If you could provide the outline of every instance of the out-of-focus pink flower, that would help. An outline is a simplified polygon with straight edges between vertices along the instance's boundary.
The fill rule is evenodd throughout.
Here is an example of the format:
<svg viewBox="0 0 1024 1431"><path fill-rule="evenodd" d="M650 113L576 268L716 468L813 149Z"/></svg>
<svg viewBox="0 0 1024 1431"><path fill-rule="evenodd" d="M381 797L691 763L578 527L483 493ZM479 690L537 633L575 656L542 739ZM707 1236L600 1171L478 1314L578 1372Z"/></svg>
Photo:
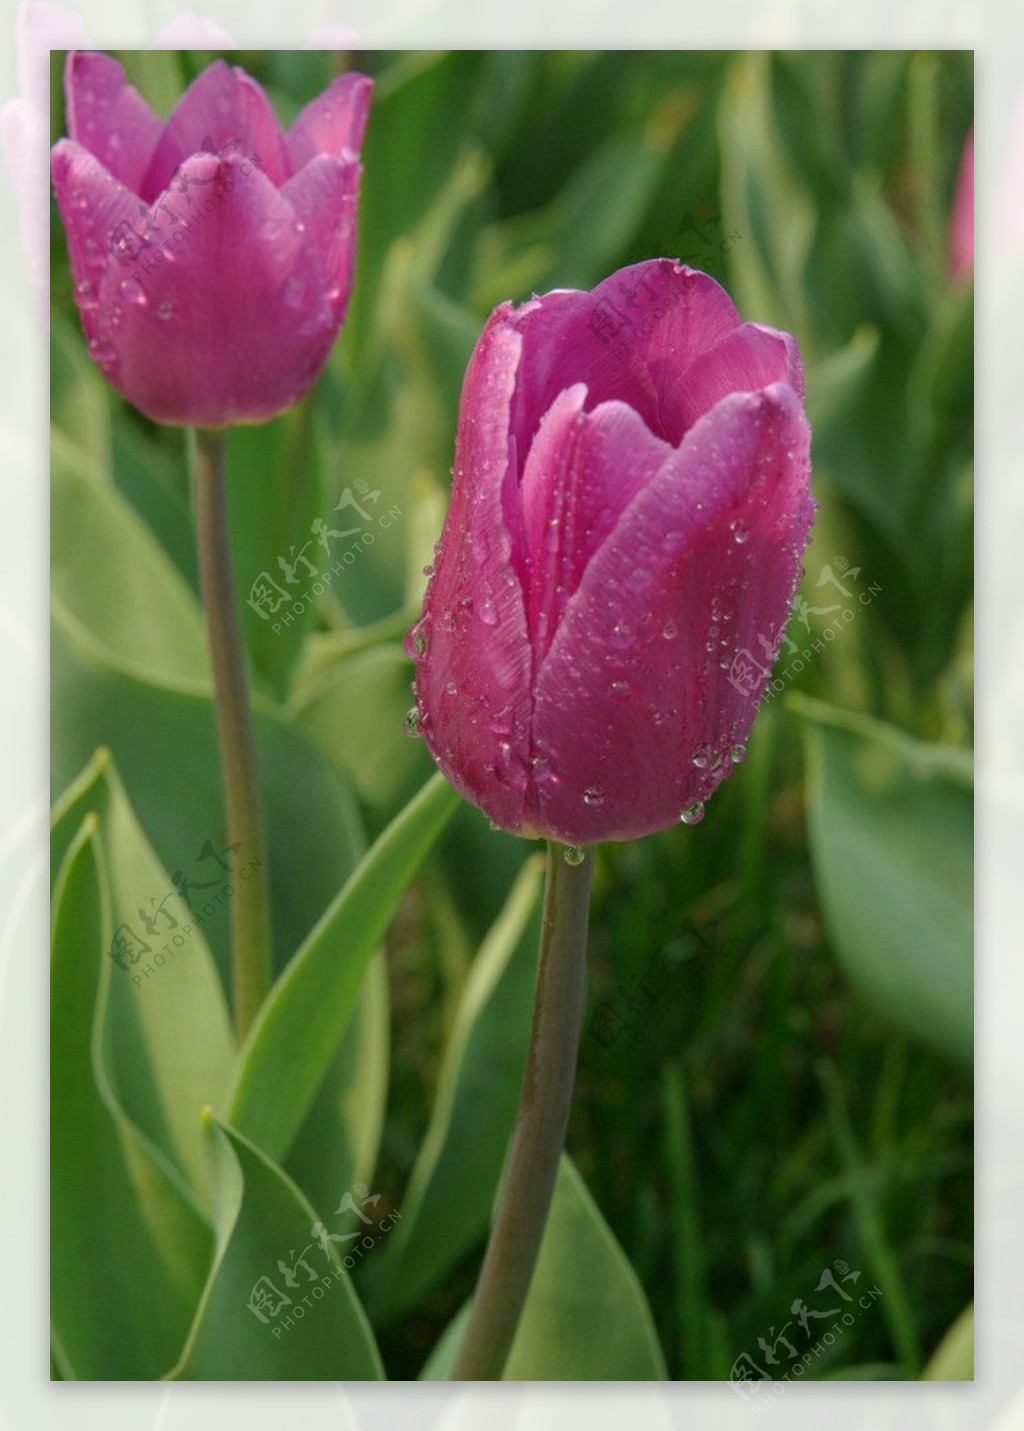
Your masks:
<svg viewBox="0 0 1024 1431"><path fill-rule="evenodd" d="M965 144L959 171L953 205L950 236L950 271L954 280L959 280L973 272L974 260L974 134L972 125Z"/></svg>
<svg viewBox="0 0 1024 1431"><path fill-rule="evenodd" d="M361 146L373 82L358 73L343 74L303 110L289 131L284 133L262 88L243 71L218 60L196 79L164 123L125 80L123 67L101 52L78 51L68 56L65 84L69 132L52 150L52 177L67 236L78 304L91 353L114 386L144 413L158 421L211 426L268 419L300 398L317 378L344 318L353 276Z"/></svg>
<svg viewBox="0 0 1024 1431"><path fill-rule="evenodd" d="M509 831L579 844L642 836L681 819L694 824L706 800L740 758L797 585L811 521L809 430L802 407L802 371L796 345L788 335L741 320L727 294L712 278L667 259L642 263L613 274L592 292L554 291L516 308L506 302L491 314L470 361L461 398L452 499L420 619L406 641L416 665L416 721L438 766L464 795Z"/></svg>

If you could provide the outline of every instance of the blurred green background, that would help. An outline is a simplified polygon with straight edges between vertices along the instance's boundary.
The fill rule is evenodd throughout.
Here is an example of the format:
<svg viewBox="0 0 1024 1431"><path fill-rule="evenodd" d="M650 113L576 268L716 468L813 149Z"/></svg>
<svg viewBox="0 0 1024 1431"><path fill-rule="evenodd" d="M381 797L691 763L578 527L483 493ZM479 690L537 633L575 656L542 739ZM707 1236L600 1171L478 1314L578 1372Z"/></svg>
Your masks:
<svg viewBox="0 0 1024 1431"><path fill-rule="evenodd" d="M783 687L757 718L746 761L711 802L703 824L597 852L586 1018L568 1150L589 1192L593 1227L606 1225L636 1272L671 1379L725 1378L744 1353L760 1364L800 1299L815 1307L822 1269L843 1263L882 1294L812 1366L808 1377L916 1378L972 1297L971 883L973 290L948 278L948 222L961 151L973 116L973 56L964 52L364 53L344 59L377 79L365 148L357 280L349 318L323 377L301 406L266 427L232 431L228 455L233 548L268 806L278 967L286 965L365 849L432 773L426 750L403 731L412 671L400 639L415 616L445 509L461 375L484 318L495 303L557 286L589 287L619 266L665 252L719 276L746 317L792 331L804 355L819 509L801 598L775 672ZM405 896L361 992L359 1009L283 1166L316 1207L328 1208L357 1175L403 1220L354 1276L391 1377L415 1377L473 1286L516 1097L529 1018L539 881L527 847L461 807ZM186 434L149 423L109 389L85 352L59 218L53 210L52 320L53 797L105 746L160 866L174 871L223 823L192 532ZM278 632L245 603L254 580L303 544L348 488L364 504L375 539L323 596ZM557 1370L524 1360L530 1375L614 1375L619 1364L586 1313L611 1275L593 1250L562 1270L580 1298L574 1333L559 1327ZM328 82L343 57L305 51L227 55L259 78L286 122ZM161 113L214 55L126 51L127 74ZM104 1346L55 1358L57 1374L133 1374ZM206 934L226 983L227 923ZM55 56L53 137L65 132ZM186 1017L162 996L153 1018ZM141 1099L132 1123L150 1132Z"/></svg>

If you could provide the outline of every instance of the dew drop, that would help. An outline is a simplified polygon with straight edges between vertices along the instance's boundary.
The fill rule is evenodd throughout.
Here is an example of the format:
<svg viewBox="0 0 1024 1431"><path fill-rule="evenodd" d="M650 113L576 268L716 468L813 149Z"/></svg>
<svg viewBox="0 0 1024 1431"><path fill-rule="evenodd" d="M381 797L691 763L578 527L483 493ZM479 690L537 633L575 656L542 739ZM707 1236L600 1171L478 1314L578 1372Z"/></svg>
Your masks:
<svg viewBox="0 0 1024 1431"><path fill-rule="evenodd" d="M741 763L746 759L747 753L745 745L741 744L736 744L731 749L729 755L731 761L735 764Z"/></svg>
<svg viewBox="0 0 1024 1431"><path fill-rule="evenodd" d="M711 754L711 747L705 743L697 747L692 757L692 764L699 769L704 769L708 767Z"/></svg>
<svg viewBox="0 0 1024 1431"><path fill-rule="evenodd" d="M496 833L501 832L502 827L494 820L489 818L487 823L490 830Z"/></svg>
<svg viewBox="0 0 1024 1431"><path fill-rule="evenodd" d="M444 688L445 694L451 697L456 696L458 692L456 683L453 681L449 681Z"/></svg>
<svg viewBox="0 0 1024 1431"><path fill-rule="evenodd" d="M140 306L146 306L148 300L142 286L136 279L126 278L121 280L119 287L121 293L125 301Z"/></svg>
<svg viewBox="0 0 1024 1431"><path fill-rule="evenodd" d="M670 620L665 623L662 628L661 633L662 638L668 641L674 640L678 634L676 624Z"/></svg>
<svg viewBox="0 0 1024 1431"><path fill-rule="evenodd" d="M611 682L610 689L613 694L621 698L628 696L630 692L630 685L624 680L619 679Z"/></svg>
<svg viewBox="0 0 1024 1431"><path fill-rule="evenodd" d="M167 321L171 319L175 312L175 306L172 300L168 299L163 299L157 305L155 310L158 317L163 321Z"/></svg>
<svg viewBox="0 0 1024 1431"><path fill-rule="evenodd" d="M494 603L489 597L485 597L481 602L479 608L479 613L481 621L488 627L492 627L496 625L498 620L497 613Z"/></svg>
<svg viewBox="0 0 1024 1431"><path fill-rule="evenodd" d="M684 810L679 816L681 823L691 826L699 823L703 820L705 813L705 808L703 803L698 801L693 805Z"/></svg>
<svg viewBox="0 0 1024 1431"><path fill-rule="evenodd" d="M593 808L600 807L604 801L604 793L600 788L594 787L589 787L584 791L583 800L586 805Z"/></svg>
<svg viewBox="0 0 1024 1431"><path fill-rule="evenodd" d="M609 637L609 641L611 645L620 649L627 649L632 643L632 635L627 625L618 622L613 628Z"/></svg>
<svg viewBox="0 0 1024 1431"><path fill-rule="evenodd" d="M404 719L404 723L405 733L412 738L419 738L421 734L420 728L421 720L420 712L418 706L413 706L407 712Z"/></svg>
<svg viewBox="0 0 1024 1431"><path fill-rule="evenodd" d="M563 850L563 857L566 864L572 867L578 867L584 863L586 857L585 850L579 847L569 846Z"/></svg>

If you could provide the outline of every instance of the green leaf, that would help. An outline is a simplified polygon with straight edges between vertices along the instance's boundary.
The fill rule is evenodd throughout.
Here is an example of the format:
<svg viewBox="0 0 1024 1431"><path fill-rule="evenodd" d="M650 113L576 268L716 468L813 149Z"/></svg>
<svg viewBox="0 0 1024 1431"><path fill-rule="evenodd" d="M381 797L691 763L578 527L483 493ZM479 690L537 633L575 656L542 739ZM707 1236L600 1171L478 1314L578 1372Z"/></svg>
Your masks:
<svg viewBox="0 0 1024 1431"><path fill-rule="evenodd" d="M214 710L209 693L148 680L120 666L79 627L71 613L55 600L52 640L52 782L57 790L68 785L101 745L110 749L138 817L166 869L185 869L195 880L210 879L211 864L193 865L205 839L223 829L224 821ZM307 741L264 705L254 709L254 730L266 812L276 968L283 968L356 863L363 840L351 798L341 779ZM210 921L205 931L227 988L229 980L229 923L225 910Z"/></svg>
<svg viewBox="0 0 1024 1431"><path fill-rule="evenodd" d="M409 739L404 727L404 716L411 702L409 660L398 645L377 645L338 663L327 678L302 693L301 702L288 710L294 722L351 782L364 802L378 809L395 810L420 787L432 768L423 743Z"/></svg>
<svg viewBox="0 0 1024 1431"><path fill-rule="evenodd" d="M88 798L99 815L111 932L97 960L95 1051L97 1071L117 1109L151 1148L152 1155L165 1158L169 1177L176 1173L201 1194L206 1184L198 1113L205 1104L222 1104L229 1085L234 1052L227 1007L218 975L200 926L158 860L136 818L111 761L96 760L67 806L71 810ZM126 941L119 963L113 958L115 936ZM67 831L67 809L58 820L58 828Z"/></svg>
<svg viewBox="0 0 1024 1431"><path fill-rule="evenodd" d="M366 1268L365 1295L375 1319L391 1319L414 1307L486 1234L514 1121L525 1056L536 967L537 915L544 859L532 855L524 864L506 904L479 951L466 983L441 1068L431 1122L402 1202L402 1219L382 1255Z"/></svg>
<svg viewBox="0 0 1024 1431"><path fill-rule="evenodd" d="M902 1027L951 1056L969 1063L972 1049L972 776L968 752L924 744L890 727L794 696L790 704L802 718L807 751L810 839L819 896L835 949L849 977Z"/></svg>
<svg viewBox="0 0 1024 1431"><path fill-rule="evenodd" d="M942 1340L921 1374L921 1380L942 1381L974 1381L974 1307L972 1302L961 1314Z"/></svg>
<svg viewBox="0 0 1024 1431"><path fill-rule="evenodd" d="M389 994L386 962L381 951L370 960L355 1010L309 1112L287 1155L286 1169L316 1205L325 1205L340 1187L371 1180L377 1160L384 1123L389 1077Z"/></svg>
<svg viewBox="0 0 1024 1431"><path fill-rule="evenodd" d="M55 880L51 987L50 1132L51 1320L59 1372L64 1379L153 1379L161 1375L179 1353L212 1251L210 1231L192 1199L136 1136L109 1096L94 1044L94 1018L110 935L110 920L103 892L98 814L89 813L66 845Z"/></svg>
<svg viewBox="0 0 1024 1431"><path fill-rule="evenodd" d="M271 1156L285 1155L324 1077L329 1060L349 1020L370 959L410 879L457 806L458 796L439 774L435 776L377 840L273 988L243 1047L230 1106L230 1121Z"/></svg>
<svg viewBox="0 0 1024 1431"><path fill-rule="evenodd" d="M211 1113L206 1118L215 1192L216 1256L183 1352L169 1380L377 1380L384 1376L372 1333L336 1249L339 1244L327 1241L327 1257L312 1239L320 1216L285 1173L235 1130L217 1121ZM278 1261L293 1269L289 1288ZM270 1302L261 1302L260 1291L266 1287Z"/></svg>
<svg viewBox="0 0 1024 1431"><path fill-rule="evenodd" d="M570 1159L563 1154L551 1210L527 1300L503 1379L524 1381L635 1380L666 1380L665 1364L647 1301L638 1279ZM424 1380L441 1380L450 1374L468 1312L464 1308L446 1331L421 1375Z"/></svg>
<svg viewBox="0 0 1024 1431"><path fill-rule="evenodd" d="M152 678L166 676L196 683L208 681L208 665L201 610L196 596L138 514L112 485L91 475L84 457L68 444L54 443L51 467L52 559L52 595L74 612L77 621L112 658Z"/></svg>

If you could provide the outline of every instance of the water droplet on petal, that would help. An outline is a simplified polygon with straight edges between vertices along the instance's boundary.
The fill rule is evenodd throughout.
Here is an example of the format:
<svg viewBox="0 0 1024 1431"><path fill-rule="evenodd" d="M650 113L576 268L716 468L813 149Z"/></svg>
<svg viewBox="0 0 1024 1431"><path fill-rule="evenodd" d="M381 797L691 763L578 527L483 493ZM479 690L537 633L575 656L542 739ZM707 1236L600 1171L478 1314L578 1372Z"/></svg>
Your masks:
<svg viewBox="0 0 1024 1431"><path fill-rule="evenodd" d="M662 638L668 641L674 640L678 634L676 624L670 620L663 625L661 632Z"/></svg>
<svg viewBox="0 0 1024 1431"><path fill-rule="evenodd" d="M140 306L147 306L148 300L141 284L133 278L124 278L118 286L125 301Z"/></svg>
<svg viewBox="0 0 1024 1431"><path fill-rule="evenodd" d="M710 746L706 744L702 744L697 747L692 757L692 764L699 769L704 769L708 767L712 752Z"/></svg>
<svg viewBox="0 0 1024 1431"><path fill-rule="evenodd" d="M590 807L599 807L603 804L605 796L603 791L597 787L589 787L584 791L583 798L584 804Z"/></svg>
<svg viewBox="0 0 1024 1431"><path fill-rule="evenodd" d="M680 818L681 823L691 826L699 823L703 820L705 813L705 808L703 802L697 802L680 813Z"/></svg>
<svg viewBox="0 0 1024 1431"><path fill-rule="evenodd" d="M586 857L585 850L579 847L569 846L563 850L563 857L566 864L572 867L578 867L584 863Z"/></svg>
<svg viewBox="0 0 1024 1431"><path fill-rule="evenodd" d="M458 692L456 683L453 681L449 681L444 688L445 694L451 697L456 696Z"/></svg>
<svg viewBox="0 0 1024 1431"><path fill-rule="evenodd" d="M747 753L745 745L741 744L736 744L731 749L729 753L730 760L735 764L741 763L746 759Z"/></svg>
<svg viewBox="0 0 1024 1431"><path fill-rule="evenodd" d="M407 712L405 716L404 723L405 733L412 738L419 738L421 734L420 728L421 720L421 715L418 706L413 706Z"/></svg>
<svg viewBox="0 0 1024 1431"><path fill-rule="evenodd" d="M609 641L611 645L620 649L626 649L630 647L632 643L632 635L628 627L622 623L618 623L613 628L609 637Z"/></svg>
<svg viewBox="0 0 1024 1431"><path fill-rule="evenodd" d="M158 317L163 321L167 321L171 319L175 312L175 306L172 300L164 298L158 303L155 310Z"/></svg>
<svg viewBox="0 0 1024 1431"><path fill-rule="evenodd" d="M498 620L497 612L494 603L489 597L485 597L481 602L479 608L479 613L481 621L487 626L492 627L496 625Z"/></svg>

